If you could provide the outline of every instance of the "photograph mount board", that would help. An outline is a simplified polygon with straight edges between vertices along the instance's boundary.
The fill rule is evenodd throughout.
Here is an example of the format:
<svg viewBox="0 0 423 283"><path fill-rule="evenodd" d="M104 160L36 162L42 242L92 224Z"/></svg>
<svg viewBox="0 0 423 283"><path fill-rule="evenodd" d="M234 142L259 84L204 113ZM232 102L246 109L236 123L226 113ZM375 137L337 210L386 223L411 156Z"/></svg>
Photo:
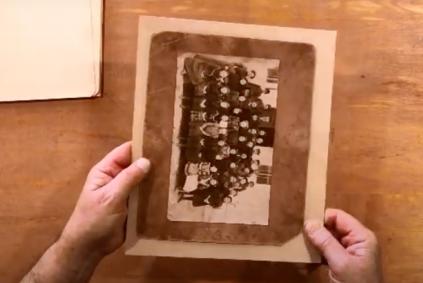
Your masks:
<svg viewBox="0 0 423 283"><path fill-rule="evenodd" d="M128 254L141 255L303 262L319 262L320 256L307 245L302 234L303 220L314 218L323 219L324 209L331 98L336 32L328 31L150 17L140 18L133 137L133 159L145 156L153 161L153 172L142 185L142 190L134 190L130 198L126 245ZM265 190L260 191L261 182L270 185L267 196ZM268 95L278 97L273 106ZM264 108L274 109L272 116ZM247 173L238 169L249 168ZM261 202L257 196L264 196Z"/></svg>

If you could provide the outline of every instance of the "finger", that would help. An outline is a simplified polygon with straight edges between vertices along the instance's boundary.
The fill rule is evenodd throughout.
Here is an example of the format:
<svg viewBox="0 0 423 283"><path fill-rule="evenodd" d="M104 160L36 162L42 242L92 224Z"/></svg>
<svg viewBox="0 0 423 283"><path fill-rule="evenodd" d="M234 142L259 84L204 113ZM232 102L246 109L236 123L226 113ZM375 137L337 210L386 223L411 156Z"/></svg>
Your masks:
<svg viewBox="0 0 423 283"><path fill-rule="evenodd" d="M341 244L337 241L333 235L318 221L311 220L306 222L304 227L305 233L308 238L313 245L320 251L327 261L330 267L335 267L340 266L345 263L348 258L348 254Z"/></svg>
<svg viewBox="0 0 423 283"><path fill-rule="evenodd" d="M127 142L115 148L109 153L99 162L93 167L94 170L112 177L114 177L125 168L131 164L131 142Z"/></svg>
<svg viewBox="0 0 423 283"><path fill-rule="evenodd" d="M91 169L87 177L86 184L85 182L84 190L96 190L104 186L110 182L118 173L130 164L131 160L131 142L128 142L121 145L114 149L109 153L99 162Z"/></svg>
<svg viewBox="0 0 423 283"><path fill-rule="evenodd" d="M141 182L141 181L149 171L151 166L150 161L144 158L141 158L136 161L123 170L107 185L107 189L110 190L114 197L117 201L122 201L127 199L131 191L135 186Z"/></svg>
<svg viewBox="0 0 423 283"><path fill-rule="evenodd" d="M345 236L341 239L341 241L342 245L347 248L358 243L361 243L366 241L366 237L359 237L352 234L349 235Z"/></svg>
<svg viewBox="0 0 423 283"><path fill-rule="evenodd" d="M325 226L330 230L339 235L343 237L347 235L352 234L357 237L362 238L368 235L368 229L356 219L352 216L344 211L337 209L330 209L330 208L326 210L325 217Z"/></svg>

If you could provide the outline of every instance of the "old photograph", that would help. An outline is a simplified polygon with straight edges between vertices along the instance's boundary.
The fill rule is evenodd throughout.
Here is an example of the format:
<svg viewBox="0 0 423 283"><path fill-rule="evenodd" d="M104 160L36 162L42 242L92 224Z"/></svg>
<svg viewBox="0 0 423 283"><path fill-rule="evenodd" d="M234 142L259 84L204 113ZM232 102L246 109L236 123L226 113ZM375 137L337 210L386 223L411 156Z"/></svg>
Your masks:
<svg viewBox="0 0 423 283"><path fill-rule="evenodd" d="M279 60L271 59L238 57L196 53L178 54L175 102L174 109L172 148L168 210L168 220L174 221L268 225L270 193L272 181L272 167L278 87Z"/></svg>
<svg viewBox="0 0 423 283"><path fill-rule="evenodd" d="M210 258L306 262L319 261L318 253L311 253L302 235L305 218L321 218L324 212L327 149L329 134L330 98L332 83L335 33L327 31L143 16L140 20L138 44L137 76L134 105L133 158L146 157L152 161L152 171L130 198L127 236L128 254L196 258Z"/></svg>

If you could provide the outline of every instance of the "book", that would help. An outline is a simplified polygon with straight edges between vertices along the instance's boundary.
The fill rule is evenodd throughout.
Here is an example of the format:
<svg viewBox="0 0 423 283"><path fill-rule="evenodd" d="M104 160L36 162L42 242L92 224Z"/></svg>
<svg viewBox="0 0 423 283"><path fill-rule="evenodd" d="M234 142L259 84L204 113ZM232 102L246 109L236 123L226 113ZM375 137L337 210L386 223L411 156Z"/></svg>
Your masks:
<svg viewBox="0 0 423 283"><path fill-rule="evenodd" d="M61 0L45 0L41 1L27 0L2 0L0 4L0 101L18 101L92 97L100 95L101 76L102 40L102 0L75 0L71 1Z"/></svg>

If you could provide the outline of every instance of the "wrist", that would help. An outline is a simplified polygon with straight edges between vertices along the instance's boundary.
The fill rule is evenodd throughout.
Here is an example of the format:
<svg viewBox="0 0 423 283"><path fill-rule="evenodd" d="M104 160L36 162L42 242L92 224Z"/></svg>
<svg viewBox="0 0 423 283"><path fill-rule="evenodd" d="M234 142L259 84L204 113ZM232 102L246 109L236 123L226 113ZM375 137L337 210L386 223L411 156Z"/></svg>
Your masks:
<svg viewBox="0 0 423 283"><path fill-rule="evenodd" d="M55 246L59 253L70 261L75 262L86 262L87 264L91 264L96 265L100 262L103 257L99 252L85 245L81 239L74 239L66 234L62 234L58 240L56 241Z"/></svg>
<svg viewBox="0 0 423 283"><path fill-rule="evenodd" d="M58 282L66 283L75 282L88 282L96 267L102 258L102 257L94 253L87 251L65 237L61 236L43 255L37 263L21 282L43 282L47 283Z"/></svg>

